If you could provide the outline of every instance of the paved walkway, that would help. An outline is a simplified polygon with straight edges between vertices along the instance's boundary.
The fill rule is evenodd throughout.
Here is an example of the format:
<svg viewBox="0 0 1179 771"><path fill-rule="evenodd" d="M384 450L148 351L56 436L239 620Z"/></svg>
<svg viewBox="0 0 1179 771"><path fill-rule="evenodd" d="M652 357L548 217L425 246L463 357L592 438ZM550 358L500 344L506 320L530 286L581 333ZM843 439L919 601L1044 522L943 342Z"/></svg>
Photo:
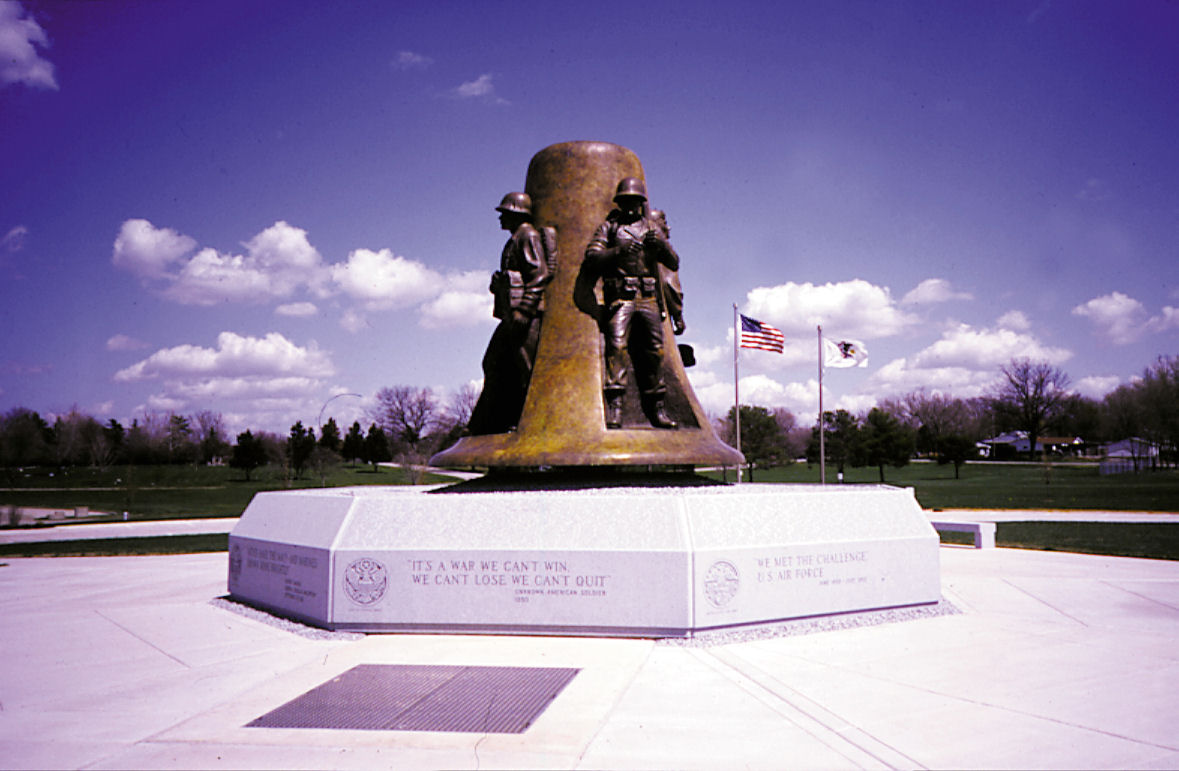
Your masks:
<svg viewBox="0 0 1179 771"><path fill-rule="evenodd" d="M1004 549L980 550L947 546L940 548L944 595L964 612L898 623L708 647L683 647L644 640L574 638L384 635L311 638L209 602L225 592L225 554L107 558L8 559L0 569L0 766L7 768L921 768L1179 768L1179 563ZM580 672L527 731L520 735L246 728L250 721L361 663L550 666L580 668Z"/></svg>
<svg viewBox="0 0 1179 771"><path fill-rule="evenodd" d="M1074 510L1032 510L947 509L943 510L926 510L931 520L954 520L976 522L1047 521L1103 522L1179 522L1179 513L1118 511Z"/></svg>
<svg viewBox="0 0 1179 771"><path fill-rule="evenodd" d="M0 530L0 544L87 539L223 533L231 532L238 518L218 518L214 519L159 520L155 521L61 524L51 527L21 528ZM946 509L926 511L931 520L1000 522L1011 521L1095 521L1118 522L1179 522L1179 513L1090 511L1086 510L1012 510Z"/></svg>
<svg viewBox="0 0 1179 771"><path fill-rule="evenodd" d="M0 530L0 544L11 543L28 543L54 541L181 535L229 533L239 520L235 518L179 519L146 521L60 524L49 527L32 527Z"/></svg>

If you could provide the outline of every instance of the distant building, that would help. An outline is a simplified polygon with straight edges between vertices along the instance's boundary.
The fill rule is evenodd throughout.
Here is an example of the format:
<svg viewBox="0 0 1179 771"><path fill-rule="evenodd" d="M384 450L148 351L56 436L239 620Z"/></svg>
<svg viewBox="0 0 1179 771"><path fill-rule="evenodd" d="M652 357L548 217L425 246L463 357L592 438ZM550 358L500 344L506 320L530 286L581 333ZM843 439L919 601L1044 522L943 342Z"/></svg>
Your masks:
<svg viewBox="0 0 1179 771"><path fill-rule="evenodd" d="M998 460L1013 459L1028 455L1031 446L1027 431L1011 431L978 443L980 457ZM1044 436L1036 438L1035 455L1046 452L1055 456L1072 456L1082 454L1086 443L1079 437L1060 437Z"/></svg>
<svg viewBox="0 0 1179 771"><path fill-rule="evenodd" d="M1140 470L1157 467L1159 462L1160 448L1158 444L1136 437L1131 437L1107 444L1104 448L1104 456L1099 469L1101 474L1127 473L1135 473Z"/></svg>

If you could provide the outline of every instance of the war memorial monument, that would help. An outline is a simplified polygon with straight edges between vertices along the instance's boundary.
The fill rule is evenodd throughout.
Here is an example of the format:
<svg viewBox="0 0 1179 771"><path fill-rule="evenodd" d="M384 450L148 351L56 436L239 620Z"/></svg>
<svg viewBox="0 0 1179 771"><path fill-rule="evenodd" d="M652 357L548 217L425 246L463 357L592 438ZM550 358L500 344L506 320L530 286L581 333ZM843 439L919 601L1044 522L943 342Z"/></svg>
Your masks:
<svg viewBox="0 0 1179 771"><path fill-rule="evenodd" d="M490 283L498 324L483 359L484 388L470 421L469 435L430 460L435 466L488 468L482 479L435 488L344 488L259 493L230 535L228 583L233 599L328 629L379 632L509 633L672 637L721 628L812 616L937 603L940 598L938 537L909 490L896 488L712 484L692 472L696 466L738 466L743 456L718 438L689 385L676 335L684 330L678 254L671 245L666 217L651 204L640 159L626 148L597 141L553 144L532 157L523 191L506 194L497 208L502 228L511 233Z"/></svg>

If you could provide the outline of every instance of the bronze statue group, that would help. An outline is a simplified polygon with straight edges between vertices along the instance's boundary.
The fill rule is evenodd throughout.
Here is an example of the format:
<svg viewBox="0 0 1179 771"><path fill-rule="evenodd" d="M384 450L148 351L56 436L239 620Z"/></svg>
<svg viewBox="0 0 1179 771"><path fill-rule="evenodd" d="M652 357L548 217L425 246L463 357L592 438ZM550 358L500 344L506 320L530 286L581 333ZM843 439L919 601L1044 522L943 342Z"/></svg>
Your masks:
<svg viewBox="0 0 1179 771"><path fill-rule="evenodd" d="M597 228L585 251L580 273L592 283L601 282L602 306L597 320L604 339L603 394L606 428L623 428L623 404L632 368L643 412L651 426L665 430L678 427L666 410L667 387L661 368L664 355L663 320L670 318L675 335L685 330L682 312L683 293L678 280L679 258L669 241L670 232L664 212L649 208L644 182L632 176L620 180L613 199L615 207ZM552 228L537 228L533 222L532 201L526 193L515 192L505 195L498 207L501 228L511 233L501 255L499 270L492 274L490 289L494 297L494 317L500 320L483 358L484 388L469 421L468 432L475 435L514 431L522 413L534 363L544 314L544 291L557 270L556 235Z"/></svg>

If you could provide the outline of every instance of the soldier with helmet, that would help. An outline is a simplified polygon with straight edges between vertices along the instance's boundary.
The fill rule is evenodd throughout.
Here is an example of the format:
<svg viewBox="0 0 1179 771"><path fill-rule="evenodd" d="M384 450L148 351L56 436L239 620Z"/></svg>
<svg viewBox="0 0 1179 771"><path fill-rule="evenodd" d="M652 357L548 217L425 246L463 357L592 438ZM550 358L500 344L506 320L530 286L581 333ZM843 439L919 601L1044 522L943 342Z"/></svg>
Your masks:
<svg viewBox="0 0 1179 771"><path fill-rule="evenodd" d="M500 267L492 276L489 288L494 297L493 315L501 321L493 334L482 362L484 377L483 390L469 420L468 429L471 434L503 433L514 429L519 421L531 376L537 348L543 311L543 290L552 277L541 235L532 223L532 201L527 193L513 192L505 195L496 210L500 213L500 227L512 233L502 251Z"/></svg>
<svg viewBox="0 0 1179 771"><path fill-rule="evenodd" d="M663 351L661 264L671 271L679 270L679 258L668 242L661 225L647 214L645 185L639 178L627 177L620 181L613 199L617 206L597 229L586 249L585 260L592 271L602 279L604 315L600 320L605 340L605 364L604 397L607 428L621 428L623 401L627 383L627 362L633 365L644 412L652 426L660 428L675 428L676 424L664 411L667 389L661 370Z"/></svg>

